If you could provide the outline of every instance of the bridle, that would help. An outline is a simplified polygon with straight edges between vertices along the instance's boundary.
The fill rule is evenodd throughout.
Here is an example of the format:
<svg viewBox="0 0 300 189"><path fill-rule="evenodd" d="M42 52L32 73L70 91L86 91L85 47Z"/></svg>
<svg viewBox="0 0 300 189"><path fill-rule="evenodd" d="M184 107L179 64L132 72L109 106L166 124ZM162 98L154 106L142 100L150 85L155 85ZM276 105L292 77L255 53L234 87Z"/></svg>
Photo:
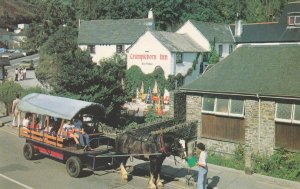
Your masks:
<svg viewBox="0 0 300 189"><path fill-rule="evenodd" d="M159 137L160 147L160 151L163 153L167 155L173 155L175 157L176 154L178 150L178 148L176 144L176 140L174 140L173 144L171 146L171 153L167 152L165 145L164 138L164 136L162 132L161 132Z"/></svg>
<svg viewBox="0 0 300 189"><path fill-rule="evenodd" d="M163 153L167 154L167 152L165 146L164 139L163 138L163 134L161 131L159 139L160 143L160 151Z"/></svg>

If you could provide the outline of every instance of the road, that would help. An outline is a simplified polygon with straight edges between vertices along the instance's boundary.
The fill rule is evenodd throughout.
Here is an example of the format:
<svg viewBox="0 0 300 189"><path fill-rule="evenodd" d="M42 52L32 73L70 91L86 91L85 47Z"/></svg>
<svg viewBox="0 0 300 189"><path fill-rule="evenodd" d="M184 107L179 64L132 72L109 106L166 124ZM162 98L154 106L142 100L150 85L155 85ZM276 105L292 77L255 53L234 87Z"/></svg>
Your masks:
<svg viewBox="0 0 300 189"><path fill-rule="evenodd" d="M37 64L39 59L39 55L38 54L34 54L34 55L24 57L12 60L10 60L10 62L11 66L6 66L6 68L8 71L8 77L10 80L14 80L15 76L15 70L18 66L23 60L33 60L33 61L35 65ZM41 83L36 79L35 72L34 70L27 70L26 73L26 80L21 81L17 81L22 87L26 89L27 88L38 86L42 87Z"/></svg>
<svg viewBox="0 0 300 189"><path fill-rule="evenodd" d="M137 173L134 173L131 180L127 183L121 180L119 173L113 170L103 170L92 172L85 169L84 174L81 178L73 178L68 175L66 171L65 164L59 161L58 161L44 157L31 161L26 160L23 156L22 150L25 140L18 137L17 129L9 126L0 127L0 189L39 189L37 188L50 189L57 188L64 189L98 188L105 189L141 189L148 188L148 178L141 176L142 175L147 175L147 173L140 171L133 171ZM177 181L168 181L165 185L164 189L181 189L188 188Z"/></svg>

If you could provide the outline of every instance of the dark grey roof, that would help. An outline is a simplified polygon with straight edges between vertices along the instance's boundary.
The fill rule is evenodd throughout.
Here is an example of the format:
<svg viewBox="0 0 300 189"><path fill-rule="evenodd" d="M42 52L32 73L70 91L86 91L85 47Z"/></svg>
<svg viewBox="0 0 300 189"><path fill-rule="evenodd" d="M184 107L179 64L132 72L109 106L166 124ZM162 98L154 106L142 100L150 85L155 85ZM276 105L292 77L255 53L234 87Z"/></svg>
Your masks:
<svg viewBox="0 0 300 189"><path fill-rule="evenodd" d="M297 11L300 15L300 2L296 2L292 3L288 3L285 7L283 12L278 22L268 23L243 24L242 35L239 37L235 37L236 42L239 43L272 43L276 42L280 43L289 42L300 42L300 27L288 27L287 23L288 17L289 14L293 14ZM232 31L233 35L235 32L235 25L231 25L230 27Z"/></svg>
<svg viewBox="0 0 300 189"><path fill-rule="evenodd" d="M290 2L285 6L282 14L279 20L279 23L284 24L286 25L288 22L287 23L288 17L289 14L300 13L300 1L297 2Z"/></svg>
<svg viewBox="0 0 300 189"><path fill-rule="evenodd" d="M180 34L168 32L160 31L151 31L151 34L165 46L169 51L174 52L202 52L204 51L202 47L200 46L189 37L188 35L184 34Z"/></svg>
<svg viewBox="0 0 300 189"><path fill-rule="evenodd" d="M197 80L188 85L182 87L181 90L189 92L208 93L214 94L219 93L243 95L256 95L256 94L268 96L287 97L293 97L300 98L300 62L299 64L300 56L300 45L273 45L265 46L261 45L257 46L252 45L246 46L247 45L238 48L222 61L218 63L206 72Z"/></svg>
<svg viewBox="0 0 300 189"><path fill-rule="evenodd" d="M209 42L214 43L212 42L221 43L233 43L234 41L234 39L229 27L227 24L217 23L202 22L200 21L190 20L191 23L207 38Z"/></svg>
<svg viewBox="0 0 300 189"><path fill-rule="evenodd" d="M99 20L83 21L81 22L78 37L78 44L94 45L99 44L131 44L136 41L139 37L141 35L147 30L154 29L154 23L153 19L122 19L118 20Z"/></svg>
<svg viewBox="0 0 300 189"><path fill-rule="evenodd" d="M285 25L277 23L259 23L255 24L243 24L243 31L241 36L239 37L235 37L237 43L261 43L282 42L300 42L300 28L290 28ZM231 25L232 32L234 33L235 29L235 25Z"/></svg>

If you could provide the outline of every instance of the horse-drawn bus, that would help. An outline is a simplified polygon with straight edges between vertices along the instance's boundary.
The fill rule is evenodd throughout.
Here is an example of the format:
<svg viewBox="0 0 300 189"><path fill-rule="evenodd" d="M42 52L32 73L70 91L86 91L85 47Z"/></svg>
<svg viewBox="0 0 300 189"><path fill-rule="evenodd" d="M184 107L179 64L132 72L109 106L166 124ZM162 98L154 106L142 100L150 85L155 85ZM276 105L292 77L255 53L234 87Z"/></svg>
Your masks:
<svg viewBox="0 0 300 189"><path fill-rule="evenodd" d="M125 168L126 162L130 156L150 161L150 177L149 188L156 188L156 186L162 186L160 179L160 170L165 157L172 155L177 156L183 156L184 152L179 140L173 134L160 132L155 134L147 133L144 137L136 131L115 133L104 133L100 123L105 116L105 110L102 105L95 103L61 97L42 94L32 93L22 98L18 106L19 112L19 121L23 116L23 126L19 128L19 136L25 138L26 142L23 148L23 154L26 159L31 160L39 153L61 160L66 163L66 167L68 174L72 177L78 177L84 167L95 170L106 165L120 166L121 173L123 179L128 180L127 173Z"/></svg>
<svg viewBox="0 0 300 189"><path fill-rule="evenodd" d="M101 154L110 154L114 144L113 139L99 131L98 124L105 115L105 111L103 106L99 104L66 98L42 94L33 93L23 97L18 106L19 112L19 120L22 120L23 126L19 128L19 136L26 138L26 143L23 148L23 154L26 159L31 160L39 153L59 159L66 162L66 166L68 174L73 177L78 177L83 167L87 167L93 170L96 169L96 164L97 156ZM74 122L77 120L83 129L76 131L70 122ZM84 140L85 144L80 143L76 144L76 139L78 142ZM86 141L87 136L90 141Z"/></svg>

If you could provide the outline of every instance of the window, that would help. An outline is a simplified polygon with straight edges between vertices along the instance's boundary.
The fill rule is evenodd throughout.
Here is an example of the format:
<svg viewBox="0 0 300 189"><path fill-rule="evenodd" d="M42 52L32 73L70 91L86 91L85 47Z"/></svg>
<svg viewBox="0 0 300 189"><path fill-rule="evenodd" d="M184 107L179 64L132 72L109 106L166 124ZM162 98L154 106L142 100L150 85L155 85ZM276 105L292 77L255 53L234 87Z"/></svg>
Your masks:
<svg viewBox="0 0 300 189"><path fill-rule="evenodd" d="M223 45L219 45L218 47L219 51L219 57L222 57L223 51Z"/></svg>
<svg viewBox="0 0 300 189"><path fill-rule="evenodd" d="M208 60L209 54L207 53L203 53L203 62L208 62Z"/></svg>
<svg viewBox="0 0 300 189"><path fill-rule="evenodd" d="M124 45L116 45L116 52L119 53L124 53Z"/></svg>
<svg viewBox="0 0 300 189"><path fill-rule="evenodd" d="M202 111L209 112L213 112L214 110L214 108L215 98L205 97L204 99L203 97Z"/></svg>
<svg viewBox="0 0 300 189"><path fill-rule="evenodd" d="M230 54L233 50L233 46L231 45L229 45L229 52Z"/></svg>
<svg viewBox="0 0 300 189"><path fill-rule="evenodd" d="M176 63L182 63L183 62L182 59L182 53L176 53Z"/></svg>
<svg viewBox="0 0 300 189"><path fill-rule="evenodd" d="M300 16L289 16L288 19L288 24L291 26L296 25L300 25Z"/></svg>
<svg viewBox="0 0 300 189"><path fill-rule="evenodd" d="M95 45L90 45L89 44L88 49L90 52L91 53L95 54Z"/></svg>
<svg viewBox="0 0 300 189"><path fill-rule="evenodd" d="M202 111L203 113L207 113L219 115L223 115L235 117L243 117L244 115L244 100L233 99L225 98L219 98L207 97L203 97L202 106Z"/></svg>
<svg viewBox="0 0 300 189"><path fill-rule="evenodd" d="M229 99L219 98L218 97L216 104L216 112L218 112L222 114L226 114L224 115L228 114L228 109Z"/></svg>
<svg viewBox="0 0 300 189"><path fill-rule="evenodd" d="M296 104L291 104L277 103L276 106L275 121L281 122L292 123L300 123L300 105Z"/></svg>
<svg viewBox="0 0 300 189"><path fill-rule="evenodd" d="M296 16L295 19L294 23L296 24L294 25L300 25L300 16Z"/></svg>

